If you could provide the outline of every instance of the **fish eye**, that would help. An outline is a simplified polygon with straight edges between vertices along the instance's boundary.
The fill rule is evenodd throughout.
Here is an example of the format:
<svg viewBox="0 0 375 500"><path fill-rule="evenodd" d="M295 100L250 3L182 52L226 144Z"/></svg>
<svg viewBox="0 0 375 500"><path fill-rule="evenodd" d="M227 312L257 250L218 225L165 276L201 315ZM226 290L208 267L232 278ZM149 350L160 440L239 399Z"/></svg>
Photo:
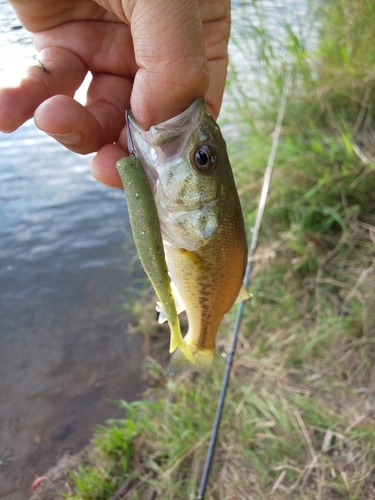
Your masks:
<svg viewBox="0 0 375 500"><path fill-rule="evenodd" d="M192 159L192 163L196 170L200 173L204 174L212 172L215 167L217 163L217 154L215 150L210 146L205 144L200 146L193 151Z"/></svg>

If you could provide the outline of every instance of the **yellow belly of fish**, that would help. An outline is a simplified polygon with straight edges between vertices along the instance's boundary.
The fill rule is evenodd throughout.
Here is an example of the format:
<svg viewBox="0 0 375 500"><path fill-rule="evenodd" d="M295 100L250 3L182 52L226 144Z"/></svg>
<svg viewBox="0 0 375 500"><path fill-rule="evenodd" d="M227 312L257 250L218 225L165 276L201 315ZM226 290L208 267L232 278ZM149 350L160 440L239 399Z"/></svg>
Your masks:
<svg viewBox="0 0 375 500"><path fill-rule="evenodd" d="M167 264L171 278L179 294L187 314L189 326L188 332L184 339L185 344L189 347L196 361L196 368L203 372L207 372L211 365L215 348L215 342L218 329L224 314L228 312L236 300L241 289L247 254L247 246L243 226L242 217L228 215L226 220L207 244L195 252L175 248L170 245L166 245L165 250ZM172 373L182 371L190 367L181 352L176 352L171 361L170 369Z"/></svg>

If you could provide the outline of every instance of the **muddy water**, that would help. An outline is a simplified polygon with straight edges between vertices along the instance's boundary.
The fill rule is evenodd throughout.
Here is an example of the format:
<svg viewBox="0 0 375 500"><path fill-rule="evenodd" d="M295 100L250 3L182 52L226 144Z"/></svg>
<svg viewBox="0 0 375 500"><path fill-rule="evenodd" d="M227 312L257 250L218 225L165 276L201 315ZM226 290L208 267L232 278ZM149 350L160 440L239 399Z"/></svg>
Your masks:
<svg viewBox="0 0 375 500"><path fill-rule="evenodd" d="M11 312L3 315L0 343L0 445L4 463L0 470L1 494L11 493L4 498L15 500L27 498L27 491L35 475L41 474L65 452L79 451L89 440L93 427L109 418L120 414L110 400L119 399L133 400L142 392L143 386L140 380L141 350L141 339L128 334L128 319L118 307L121 303L119 281L128 277L121 270L104 266L91 272L67 273L66 278L56 276L62 289L54 293L31 297L20 304L16 301L7 301L1 304Z"/></svg>
<svg viewBox="0 0 375 500"><path fill-rule="evenodd" d="M42 474L66 452L78 451L88 442L94 426L120 413L111 401L118 399L134 400L145 388L140 379L140 368L142 361L142 339L130 333L132 318L122 305L137 298L129 289L134 286L134 280L143 277L131 243L124 248L130 231L127 216L124 193L99 185L89 174L90 158L74 155L37 130L31 121L12 135L0 134L0 499L23 500L28 498L29 488L35 476ZM32 52L27 33L21 29L8 4L0 0L0 84L10 75L4 69L11 60L25 62Z"/></svg>

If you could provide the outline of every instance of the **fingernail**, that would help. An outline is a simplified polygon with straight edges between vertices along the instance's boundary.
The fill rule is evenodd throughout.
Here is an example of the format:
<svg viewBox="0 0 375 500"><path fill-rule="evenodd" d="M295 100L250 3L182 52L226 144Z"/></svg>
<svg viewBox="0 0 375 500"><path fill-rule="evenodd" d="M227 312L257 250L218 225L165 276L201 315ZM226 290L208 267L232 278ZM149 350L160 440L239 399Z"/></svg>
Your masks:
<svg viewBox="0 0 375 500"><path fill-rule="evenodd" d="M65 145L75 145L79 143L82 137L82 136L81 132L75 131L77 132L73 132L66 134L50 134L50 136L59 142Z"/></svg>

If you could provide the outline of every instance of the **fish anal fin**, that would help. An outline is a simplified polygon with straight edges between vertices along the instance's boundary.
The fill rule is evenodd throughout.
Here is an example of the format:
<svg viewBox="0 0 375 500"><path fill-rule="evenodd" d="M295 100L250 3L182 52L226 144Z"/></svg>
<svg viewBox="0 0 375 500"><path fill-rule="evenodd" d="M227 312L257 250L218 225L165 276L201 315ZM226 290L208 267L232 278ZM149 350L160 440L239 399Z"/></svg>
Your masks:
<svg viewBox="0 0 375 500"><path fill-rule="evenodd" d="M160 302L158 301L156 304L155 308L157 315L157 322L160 324L164 324L166 321L167 323L167 318L165 314L164 310Z"/></svg>
<svg viewBox="0 0 375 500"><path fill-rule="evenodd" d="M196 370L203 375L207 375L211 368L214 356L215 350L201 349L194 348L185 344L184 348L178 347L172 356L168 368L168 375L173 375L182 373L191 370ZM193 358L193 362L185 355L188 351Z"/></svg>
<svg viewBox="0 0 375 500"><path fill-rule="evenodd" d="M172 280L170 283L173 296L176 308L177 314L178 315L185 311L185 307L179 294L177 288L174 284ZM157 319L158 323L161 324L165 323L167 321L167 317L163 308L162 304L158 301L156 305Z"/></svg>
<svg viewBox="0 0 375 500"><path fill-rule="evenodd" d="M239 293L235 302L236 303L246 300L252 297L252 296L245 287L246 286L242 285Z"/></svg>

